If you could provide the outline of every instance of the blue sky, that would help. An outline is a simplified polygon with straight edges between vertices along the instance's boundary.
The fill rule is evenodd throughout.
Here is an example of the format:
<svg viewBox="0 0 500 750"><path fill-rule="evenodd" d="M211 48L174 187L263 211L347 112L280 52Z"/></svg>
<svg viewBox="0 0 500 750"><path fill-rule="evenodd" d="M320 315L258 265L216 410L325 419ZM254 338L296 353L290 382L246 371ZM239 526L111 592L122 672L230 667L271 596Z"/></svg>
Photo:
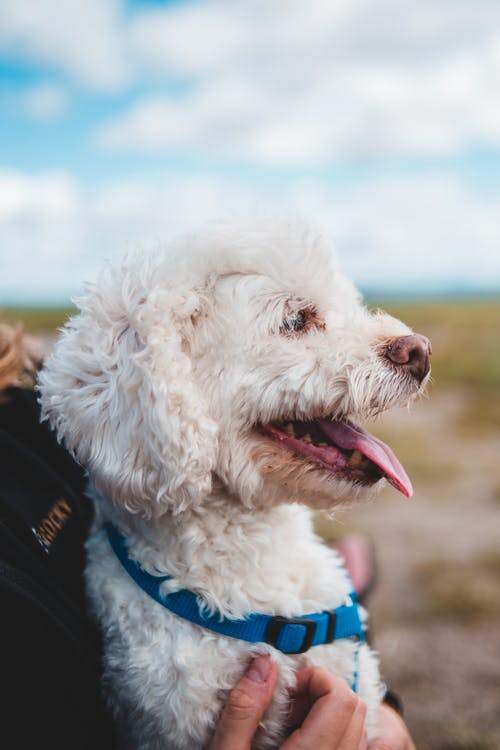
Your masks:
<svg viewBox="0 0 500 750"><path fill-rule="evenodd" d="M182 2L99 0L0 0L0 304L65 302L96 274L105 260L114 260L132 248L156 245L215 216L260 211L303 216L334 236L342 265L364 289L415 294L453 289L498 290L500 285L500 8L497 0L420 0L312 0L191 0Z"/></svg>

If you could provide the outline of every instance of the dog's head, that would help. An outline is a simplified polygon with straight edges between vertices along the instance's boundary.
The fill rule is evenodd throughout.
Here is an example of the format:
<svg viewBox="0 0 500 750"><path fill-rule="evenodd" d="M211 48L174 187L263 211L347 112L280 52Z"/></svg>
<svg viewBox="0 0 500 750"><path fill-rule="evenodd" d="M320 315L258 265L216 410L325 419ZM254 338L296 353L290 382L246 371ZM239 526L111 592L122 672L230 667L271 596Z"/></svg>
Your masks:
<svg viewBox="0 0 500 750"><path fill-rule="evenodd" d="M74 455L87 466L97 487L128 510L152 516L199 507L216 486L248 506L300 500L316 507L326 507L373 489L384 477L405 494L411 494L410 482L390 449L354 423L417 397L428 379L430 346L426 338L413 334L402 322L381 313L369 314L354 287L338 270L330 244L304 225L264 222L257 227L212 226L199 236L189 238L174 252L132 257L99 282L79 301L80 313L67 326L40 376L42 409Z"/></svg>

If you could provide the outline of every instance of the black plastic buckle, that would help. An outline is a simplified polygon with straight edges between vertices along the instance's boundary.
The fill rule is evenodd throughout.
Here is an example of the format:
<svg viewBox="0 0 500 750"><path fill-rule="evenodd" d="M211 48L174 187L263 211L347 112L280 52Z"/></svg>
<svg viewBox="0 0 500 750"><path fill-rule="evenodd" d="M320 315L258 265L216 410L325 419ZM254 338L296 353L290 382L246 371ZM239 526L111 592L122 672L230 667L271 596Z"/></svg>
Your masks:
<svg viewBox="0 0 500 750"><path fill-rule="evenodd" d="M326 643L332 643L335 639L336 617L336 613L333 611L325 611L328 616L328 622L326 638Z"/></svg>
<svg viewBox="0 0 500 750"><path fill-rule="evenodd" d="M297 650L292 652L287 651L283 653L289 653L298 654L303 653L311 647L316 631L316 621L305 618L288 618L280 616L273 616L269 622L264 638L265 642L279 649L277 642L283 628L288 625L299 625L305 627L305 633L301 647Z"/></svg>

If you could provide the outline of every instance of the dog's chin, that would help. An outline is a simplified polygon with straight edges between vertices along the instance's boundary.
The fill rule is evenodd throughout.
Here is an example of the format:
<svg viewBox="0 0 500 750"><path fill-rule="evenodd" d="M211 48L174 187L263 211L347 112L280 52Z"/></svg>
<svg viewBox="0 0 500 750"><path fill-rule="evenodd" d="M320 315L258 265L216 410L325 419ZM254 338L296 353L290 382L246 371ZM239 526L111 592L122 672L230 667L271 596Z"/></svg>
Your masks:
<svg viewBox="0 0 500 750"><path fill-rule="evenodd" d="M251 460L260 476L263 483L262 493L253 500L253 505L258 505L261 500L266 506L284 503L300 503L316 510L329 510L341 505L372 500L384 485L385 481L380 475L372 477L371 481L361 481L357 478L340 473L329 471L313 460L291 452L271 440L261 439L252 451Z"/></svg>

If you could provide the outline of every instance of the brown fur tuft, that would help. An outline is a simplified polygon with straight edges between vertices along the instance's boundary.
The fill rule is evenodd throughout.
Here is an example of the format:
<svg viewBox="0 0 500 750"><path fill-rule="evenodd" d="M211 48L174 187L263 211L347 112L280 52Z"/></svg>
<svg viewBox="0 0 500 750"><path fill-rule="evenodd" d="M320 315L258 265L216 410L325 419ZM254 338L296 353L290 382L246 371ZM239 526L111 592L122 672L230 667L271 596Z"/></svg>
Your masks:
<svg viewBox="0 0 500 750"><path fill-rule="evenodd" d="M0 391L12 386L32 387L34 383L36 371L41 362L41 357L36 347L35 341L29 336L25 334L21 326L13 326L5 324L0 324Z"/></svg>

